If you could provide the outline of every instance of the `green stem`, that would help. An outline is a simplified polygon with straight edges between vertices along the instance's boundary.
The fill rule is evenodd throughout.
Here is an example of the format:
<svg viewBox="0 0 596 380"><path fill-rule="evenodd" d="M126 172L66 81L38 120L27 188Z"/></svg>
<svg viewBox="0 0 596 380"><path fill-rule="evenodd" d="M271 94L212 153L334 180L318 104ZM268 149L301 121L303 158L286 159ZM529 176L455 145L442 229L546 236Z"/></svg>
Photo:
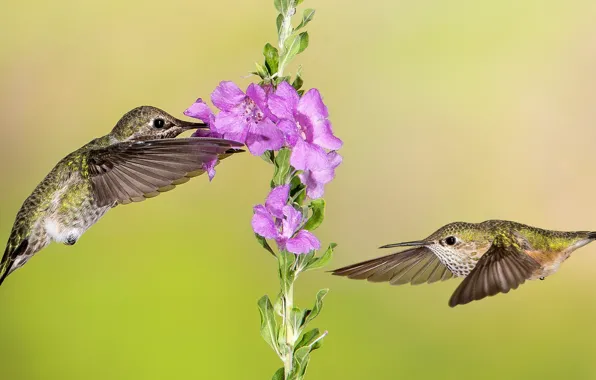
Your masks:
<svg viewBox="0 0 596 380"><path fill-rule="evenodd" d="M288 289L284 289L284 299L285 309L284 314L285 336L285 340L288 349L284 358L283 357L284 365L284 377L286 380L290 378L289 377L293 369L293 354L295 341L294 332L292 326L290 322L290 315L293 305L293 282Z"/></svg>
<svg viewBox="0 0 596 380"><path fill-rule="evenodd" d="M286 12L282 14L283 17L279 33L279 56L282 57L284 56L286 52L285 45L286 41L291 35L293 30L291 22L291 18L293 17L296 12L295 4L295 0L289 0L289 7ZM277 77L283 77L285 66L282 59L278 68Z"/></svg>

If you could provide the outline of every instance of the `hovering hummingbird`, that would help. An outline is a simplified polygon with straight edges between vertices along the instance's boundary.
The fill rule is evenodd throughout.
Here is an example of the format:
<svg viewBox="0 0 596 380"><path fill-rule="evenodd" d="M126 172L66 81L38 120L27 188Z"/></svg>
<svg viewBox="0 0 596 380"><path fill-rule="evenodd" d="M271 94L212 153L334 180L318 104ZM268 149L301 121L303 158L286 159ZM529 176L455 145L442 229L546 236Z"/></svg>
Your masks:
<svg viewBox="0 0 596 380"><path fill-rule="evenodd" d="M540 229L514 222L499 220L491 220L480 223L455 222L441 228L424 240L384 245L379 248L414 247L397 253L359 263L332 271L333 275L345 276L352 279L366 279L372 282L389 282L393 285L431 283L457 277L465 277L449 300L449 306L453 307L500 293L506 293L522 284L527 280L542 279L555 273L572 252L596 239L596 232L563 232Z"/></svg>
<svg viewBox="0 0 596 380"><path fill-rule="evenodd" d="M143 106L129 111L118 122L110 133L94 140L68 155L58 163L25 201L17 215L0 266L0 285L11 272L24 265L35 254L53 241L70 245L75 244L82 234L95 223L109 210L117 205L141 201L172 189L177 185L187 182L190 178L204 173L204 165L215 159L222 159L239 151L240 143L216 138L173 138L190 129L208 128L206 124L182 121L155 107Z"/></svg>

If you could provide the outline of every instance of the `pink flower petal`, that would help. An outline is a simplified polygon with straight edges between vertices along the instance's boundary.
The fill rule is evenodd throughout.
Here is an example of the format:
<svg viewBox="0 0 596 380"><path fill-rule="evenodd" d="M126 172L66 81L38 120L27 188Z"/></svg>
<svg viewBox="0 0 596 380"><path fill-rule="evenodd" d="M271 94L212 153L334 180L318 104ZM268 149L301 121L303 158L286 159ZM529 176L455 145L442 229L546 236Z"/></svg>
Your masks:
<svg viewBox="0 0 596 380"><path fill-rule="evenodd" d="M301 139L298 139L290 157L290 163L296 170L321 170L328 167L328 159L326 153L319 147L313 144L310 144Z"/></svg>
<svg viewBox="0 0 596 380"><path fill-rule="evenodd" d="M274 216L279 219L283 218L283 213L282 208L288 203L288 199L290 191L290 185L281 185L283 186L278 186L271 190L265 202L265 206L268 211Z"/></svg>
<svg viewBox="0 0 596 380"><path fill-rule="evenodd" d="M238 86L234 83L230 81L222 81L211 94L211 99L214 105L218 108L223 111L230 111L237 106L244 100L246 96Z"/></svg>
<svg viewBox="0 0 596 380"><path fill-rule="evenodd" d="M219 133L227 139L244 143L247 139L248 127L247 122L235 112L223 111L216 115L212 130Z"/></svg>
<svg viewBox="0 0 596 380"><path fill-rule="evenodd" d="M263 237L268 239L272 239L278 237L278 231L272 218L263 205L258 205L254 207L254 214L251 223L254 232Z"/></svg>
<svg viewBox="0 0 596 380"><path fill-rule="evenodd" d="M286 238L290 238L296 231L299 228L303 218L302 213L290 205L283 206L283 214L284 218L282 222L282 230L281 237Z"/></svg>
<svg viewBox="0 0 596 380"><path fill-rule="evenodd" d="M282 132L284 136L286 141L286 145L290 147L294 147L300 138L300 134L295 122L288 120L280 120L277 125L278 129Z"/></svg>
<svg viewBox="0 0 596 380"><path fill-rule="evenodd" d="M214 159L206 162L202 164L202 169L206 171L211 182L214 177L216 172L214 167L218 164L218 159Z"/></svg>
<svg viewBox="0 0 596 380"><path fill-rule="evenodd" d="M324 119L328 117L328 111L322 100L321 96L318 90L313 88L306 92L301 98L297 107L297 111L302 114L307 115L316 119Z"/></svg>
<svg viewBox="0 0 596 380"><path fill-rule="evenodd" d="M294 120L294 116L293 115L299 101L299 97L297 91L288 83L284 81L278 85L278 87L274 94L269 97L268 105L273 115L274 115L280 119Z"/></svg>
<svg viewBox="0 0 596 380"><path fill-rule="evenodd" d="M214 115L210 108L207 105L200 97L196 102L189 107L184 113L187 116L202 120L204 122L210 124L214 117Z"/></svg>
<svg viewBox="0 0 596 380"><path fill-rule="evenodd" d="M305 254L311 252L309 251L320 249L320 242L310 231L302 230L297 233L295 237L288 239L285 244L287 251L297 254Z"/></svg>
<svg viewBox="0 0 596 380"><path fill-rule="evenodd" d="M312 199L316 199L322 197L324 193L324 185L332 181L335 176L335 168L341 164L343 158L336 152L330 152L328 155L328 167L322 170L306 170L299 175L302 183L306 185L306 191L308 196Z"/></svg>
<svg viewBox="0 0 596 380"><path fill-rule="evenodd" d="M253 155L260 156L267 150L279 150L283 146L284 138L282 133L270 119L264 119L263 120L255 124L250 125L247 132L246 140L246 144L249 150Z"/></svg>

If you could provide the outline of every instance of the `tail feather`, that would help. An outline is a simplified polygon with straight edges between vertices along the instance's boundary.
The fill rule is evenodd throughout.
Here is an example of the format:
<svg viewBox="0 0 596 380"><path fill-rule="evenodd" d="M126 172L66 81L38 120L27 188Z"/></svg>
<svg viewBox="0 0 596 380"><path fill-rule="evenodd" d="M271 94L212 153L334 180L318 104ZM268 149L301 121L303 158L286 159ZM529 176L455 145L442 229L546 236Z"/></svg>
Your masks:
<svg viewBox="0 0 596 380"><path fill-rule="evenodd" d="M16 258L21 255L24 254L27 249L29 244L27 239L23 239L16 247L9 243L6 248L4 254L0 263L0 285L2 284L8 275L12 272L13 268L12 268Z"/></svg>

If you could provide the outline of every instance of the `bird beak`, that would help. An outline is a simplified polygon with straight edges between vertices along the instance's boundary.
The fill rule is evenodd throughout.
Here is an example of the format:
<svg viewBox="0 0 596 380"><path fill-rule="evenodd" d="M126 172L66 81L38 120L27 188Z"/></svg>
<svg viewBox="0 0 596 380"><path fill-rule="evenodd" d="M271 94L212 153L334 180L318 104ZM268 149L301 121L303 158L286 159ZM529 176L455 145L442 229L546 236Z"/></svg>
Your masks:
<svg viewBox="0 0 596 380"><path fill-rule="evenodd" d="M177 120L177 126L181 128L186 131L186 130L199 129L203 129L208 128L208 125L204 123L197 123L180 120Z"/></svg>
<svg viewBox="0 0 596 380"><path fill-rule="evenodd" d="M408 242L396 243L390 244L379 247L380 248L384 248L405 247L416 247L425 246L429 244L427 241L410 241L412 242Z"/></svg>

